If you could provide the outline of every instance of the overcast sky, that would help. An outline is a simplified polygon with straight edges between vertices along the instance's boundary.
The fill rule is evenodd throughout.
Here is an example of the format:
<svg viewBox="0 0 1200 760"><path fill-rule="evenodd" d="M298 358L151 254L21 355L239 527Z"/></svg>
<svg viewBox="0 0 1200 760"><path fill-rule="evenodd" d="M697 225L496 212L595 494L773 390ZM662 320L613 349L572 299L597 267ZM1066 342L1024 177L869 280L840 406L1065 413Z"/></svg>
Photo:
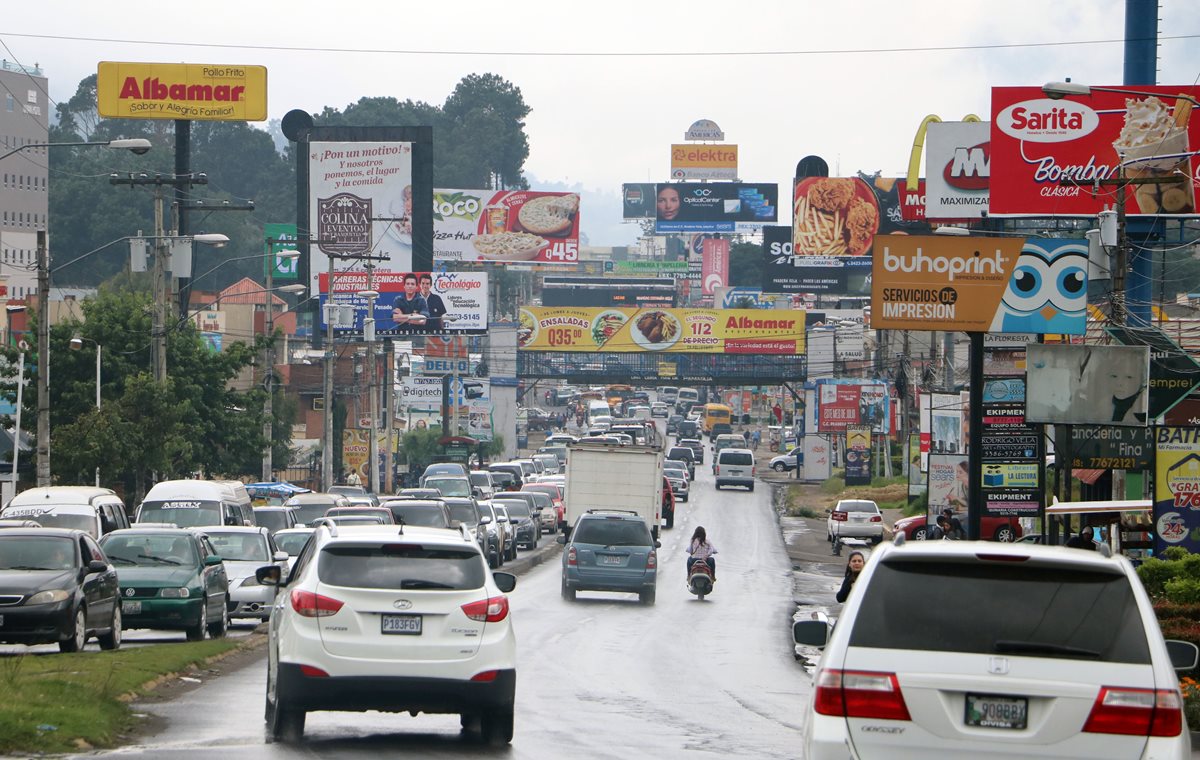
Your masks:
<svg viewBox="0 0 1200 760"><path fill-rule="evenodd" d="M1 57L43 67L54 100L66 100L100 60L266 65L271 118L295 108L343 107L365 96L392 96L441 104L463 75L493 72L518 85L532 111L526 123L532 149L526 167L534 187L569 186L585 192L582 221L592 244L624 244L636 238L634 226L618 224L620 183L669 180L669 148L697 118L715 120L739 149L742 180L780 183L783 197L798 158L817 153L845 175L860 169L900 177L906 170L915 130L930 112L950 121L972 112L987 119L992 85L1036 85L1069 77L1080 83L1117 85L1123 76L1121 43L1026 45L1120 40L1124 31L1124 0L871 0L832 2L789 0L657 2L653 0L478 2L209 0L185 3L132 1L117 4L73 1L5 3ZM1200 80L1200 39L1163 39L1159 46L1159 84L1191 84ZM1200 35L1197 0L1161 0L1160 36Z"/></svg>

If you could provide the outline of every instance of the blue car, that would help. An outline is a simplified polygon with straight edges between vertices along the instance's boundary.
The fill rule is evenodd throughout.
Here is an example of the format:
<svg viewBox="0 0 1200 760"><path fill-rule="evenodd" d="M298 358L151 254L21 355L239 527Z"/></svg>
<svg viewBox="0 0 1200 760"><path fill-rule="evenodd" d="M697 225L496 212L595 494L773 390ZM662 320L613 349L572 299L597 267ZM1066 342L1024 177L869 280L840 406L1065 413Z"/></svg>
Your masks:
<svg viewBox="0 0 1200 760"><path fill-rule="evenodd" d="M662 545L652 537L645 520L633 512L610 510L589 510L579 518L569 537L561 535L558 540L563 544L561 589L564 600L575 601L577 591L636 592L642 604L653 604L655 600L657 569L657 549Z"/></svg>

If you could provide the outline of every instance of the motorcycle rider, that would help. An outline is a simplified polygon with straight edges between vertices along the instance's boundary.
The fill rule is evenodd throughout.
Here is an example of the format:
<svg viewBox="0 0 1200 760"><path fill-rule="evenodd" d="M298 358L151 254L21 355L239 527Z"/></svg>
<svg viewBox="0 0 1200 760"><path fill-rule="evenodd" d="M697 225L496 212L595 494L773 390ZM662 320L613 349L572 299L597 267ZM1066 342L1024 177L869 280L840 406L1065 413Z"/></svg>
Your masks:
<svg viewBox="0 0 1200 760"><path fill-rule="evenodd" d="M715 557L713 557L717 551L714 545L708 541L704 527L698 525L694 532L688 547L687 571L690 578L692 567L695 563L702 559L707 562L713 580L715 583Z"/></svg>

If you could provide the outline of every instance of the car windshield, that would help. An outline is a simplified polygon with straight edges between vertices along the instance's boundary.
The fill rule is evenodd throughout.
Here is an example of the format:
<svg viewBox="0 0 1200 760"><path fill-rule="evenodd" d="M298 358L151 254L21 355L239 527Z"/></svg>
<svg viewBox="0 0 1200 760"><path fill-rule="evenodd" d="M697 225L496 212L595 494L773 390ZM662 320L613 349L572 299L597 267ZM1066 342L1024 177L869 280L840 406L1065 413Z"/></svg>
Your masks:
<svg viewBox="0 0 1200 760"><path fill-rule="evenodd" d="M488 488L492 487L492 480L488 473L474 472L469 477L470 483L474 486L484 488Z"/></svg>
<svg viewBox="0 0 1200 760"><path fill-rule="evenodd" d="M1130 582L1123 574L1059 567L1027 567L1011 562L988 564L935 561L883 561L871 576L850 636L850 647L996 655L1060 657L1141 664L1151 663L1147 637ZM928 604L930 588L936 588L938 599L954 601L950 604ZM896 620L910 621L908 625L893 625Z"/></svg>
<svg viewBox="0 0 1200 760"><path fill-rule="evenodd" d="M112 564L118 567L125 566L160 567L175 566L193 566L198 565L194 539L187 535L173 534L156 534L139 533L126 535L110 534L101 541L101 545Z"/></svg>
<svg viewBox="0 0 1200 760"><path fill-rule="evenodd" d="M461 497L469 497L472 495L469 481L463 478L431 478L426 480L426 487L437 489L442 496Z"/></svg>
<svg viewBox="0 0 1200 760"><path fill-rule="evenodd" d="M172 523L180 527L218 526L223 524L221 503L214 501L192 500L181 499L155 502L144 502L138 514L138 522L165 523Z"/></svg>
<svg viewBox="0 0 1200 760"><path fill-rule="evenodd" d="M577 543L610 546L648 546L652 544L650 534L644 523L625 519L586 519L580 521L572 536L572 543Z"/></svg>
<svg viewBox="0 0 1200 760"><path fill-rule="evenodd" d="M310 537L312 533L291 533L287 534L276 534L275 538L278 547L293 557L298 555Z"/></svg>
<svg viewBox="0 0 1200 760"><path fill-rule="evenodd" d="M270 562L271 558L265 537L259 533L225 533L209 530L208 535L218 554L223 560L236 561L251 561Z"/></svg>
<svg viewBox="0 0 1200 760"><path fill-rule="evenodd" d="M297 524L302 525L306 525L323 516L329 508L335 506L335 502L331 499L318 502L296 503L287 505L293 509Z"/></svg>
<svg viewBox="0 0 1200 760"><path fill-rule="evenodd" d="M12 506L0 513L0 519L25 520L31 520L37 522L40 527L74 529L96 532L95 526L96 520L94 515L60 511L53 508Z"/></svg>
<svg viewBox="0 0 1200 760"><path fill-rule="evenodd" d="M0 570L36 571L41 570L70 570L76 566L75 553L72 539L65 537L33 536L2 536L0 540Z"/></svg>
<svg viewBox="0 0 1200 760"><path fill-rule="evenodd" d="M336 545L328 546L321 552L318 564L318 576L321 582L329 585L360 588L407 590L463 590L483 588L486 568L478 551L406 544L375 546Z"/></svg>
<svg viewBox="0 0 1200 760"><path fill-rule="evenodd" d="M409 525L442 528L449 528L444 513L438 508L431 505L409 505L391 504L390 508L396 521Z"/></svg>
<svg viewBox="0 0 1200 760"><path fill-rule="evenodd" d="M281 510L255 510L255 520L258 526L267 528L273 533L279 530L290 527L287 513Z"/></svg>
<svg viewBox="0 0 1200 760"><path fill-rule="evenodd" d="M368 516L378 518L382 517L386 520L384 516L384 511L378 508L364 507L338 507L329 509L326 513L326 516L336 517L341 516Z"/></svg>
<svg viewBox="0 0 1200 760"><path fill-rule="evenodd" d="M531 514L529 507L524 501L506 500L503 504L506 509L510 519L515 520L523 518L529 518Z"/></svg>

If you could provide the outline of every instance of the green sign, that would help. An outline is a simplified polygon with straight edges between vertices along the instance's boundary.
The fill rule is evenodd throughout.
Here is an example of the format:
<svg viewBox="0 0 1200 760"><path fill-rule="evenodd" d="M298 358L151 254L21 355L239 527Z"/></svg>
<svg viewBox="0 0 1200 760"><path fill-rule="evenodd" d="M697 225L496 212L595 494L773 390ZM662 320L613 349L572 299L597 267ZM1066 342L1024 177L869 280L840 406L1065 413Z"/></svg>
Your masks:
<svg viewBox="0 0 1200 760"><path fill-rule="evenodd" d="M623 274L652 272L653 273L686 273L688 269L688 261L614 261L613 272Z"/></svg>
<svg viewBox="0 0 1200 760"><path fill-rule="evenodd" d="M295 280L299 279L298 257L280 257L280 252L293 252L297 250L297 229L295 224L266 223L264 227L265 244L266 248L265 267L273 267L272 277L278 280Z"/></svg>

